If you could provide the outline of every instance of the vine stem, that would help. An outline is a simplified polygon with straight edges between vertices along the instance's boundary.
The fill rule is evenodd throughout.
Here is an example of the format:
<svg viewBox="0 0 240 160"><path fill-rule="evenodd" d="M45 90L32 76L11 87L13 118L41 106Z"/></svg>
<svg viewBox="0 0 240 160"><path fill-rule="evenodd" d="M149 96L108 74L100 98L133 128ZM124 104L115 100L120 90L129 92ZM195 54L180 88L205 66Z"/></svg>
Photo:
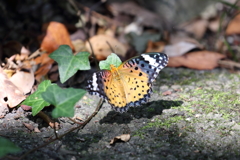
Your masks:
<svg viewBox="0 0 240 160"><path fill-rule="evenodd" d="M81 124L79 126L72 128L65 133L61 135L60 135L44 144L37 147L27 152L19 158L19 160L23 159L29 154L39 149L44 147L53 142L62 138L68 134L72 132L77 129L83 129L87 123L89 123L92 118L97 114L102 106L103 102L103 99L101 98L95 110L90 117Z"/></svg>

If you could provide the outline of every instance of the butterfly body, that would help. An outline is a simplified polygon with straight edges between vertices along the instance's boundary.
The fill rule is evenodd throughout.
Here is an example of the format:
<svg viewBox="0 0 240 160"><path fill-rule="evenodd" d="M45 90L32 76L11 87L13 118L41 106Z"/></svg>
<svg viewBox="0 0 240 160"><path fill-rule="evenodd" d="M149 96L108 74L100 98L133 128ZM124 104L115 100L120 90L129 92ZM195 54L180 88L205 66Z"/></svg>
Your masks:
<svg viewBox="0 0 240 160"><path fill-rule="evenodd" d="M120 113L127 111L129 107L135 107L148 102L148 100L152 91L151 86L152 88L152 83L158 75L159 71L165 67L168 62L168 58L166 54L160 53L146 53L139 56L130 59L124 62L119 66L110 65L110 70L103 70L94 73L92 77L88 82L88 89L89 93L93 95L97 95L107 100L115 111L122 112Z"/></svg>

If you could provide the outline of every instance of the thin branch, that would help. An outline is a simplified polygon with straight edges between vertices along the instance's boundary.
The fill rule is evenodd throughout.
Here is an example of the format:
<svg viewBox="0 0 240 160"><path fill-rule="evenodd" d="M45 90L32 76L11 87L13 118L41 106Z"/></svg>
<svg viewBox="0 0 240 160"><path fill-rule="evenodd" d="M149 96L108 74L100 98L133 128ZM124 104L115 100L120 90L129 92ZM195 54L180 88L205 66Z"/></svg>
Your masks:
<svg viewBox="0 0 240 160"><path fill-rule="evenodd" d="M115 53L114 49L112 47L108 41L105 42L109 45L111 51L113 52L111 53Z"/></svg>
<svg viewBox="0 0 240 160"><path fill-rule="evenodd" d="M101 98L98 104L98 105L95 110L89 118L84 122L80 125L69 130L65 133L61 135L58 136L58 138L55 138L42 145L39 146L27 152L19 158L19 160L23 159L29 154L41 148L42 148L55 141L62 138L63 137L77 129L83 129L88 122L97 114L102 106L103 102L103 98L102 100Z"/></svg>

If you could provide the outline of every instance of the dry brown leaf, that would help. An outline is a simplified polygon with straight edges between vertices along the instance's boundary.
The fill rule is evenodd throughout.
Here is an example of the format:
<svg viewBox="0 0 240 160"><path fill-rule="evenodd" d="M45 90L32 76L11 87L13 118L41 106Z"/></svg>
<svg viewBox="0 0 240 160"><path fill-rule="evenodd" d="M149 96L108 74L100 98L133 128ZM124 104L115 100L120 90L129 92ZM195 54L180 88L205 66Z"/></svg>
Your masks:
<svg viewBox="0 0 240 160"><path fill-rule="evenodd" d="M165 96L173 94L172 93L172 92L168 90L168 91L163 92L162 95Z"/></svg>
<svg viewBox="0 0 240 160"><path fill-rule="evenodd" d="M41 132L38 127L35 127L34 130L35 133L40 133Z"/></svg>
<svg viewBox="0 0 240 160"><path fill-rule="evenodd" d="M205 70L209 70L219 66L218 63L219 60L225 58L225 55L220 54L220 53L208 51L198 51L189 53L181 56L171 57L170 56L168 66L171 67L178 67L182 66L194 69Z"/></svg>
<svg viewBox="0 0 240 160"><path fill-rule="evenodd" d="M29 93L31 90L35 80L34 77L34 75L32 71L28 72L22 71L17 71L9 80L16 86L25 94Z"/></svg>
<svg viewBox="0 0 240 160"><path fill-rule="evenodd" d="M34 129L34 126L31 124L27 123L23 123L25 127L29 129L31 131L35 130Z"/></svg>
<svg viewBox="0 0 240 160"><path fill-rule="evenodd" d="M148 41L146 52L162 52L164 48L164 47L166 44L166 43L162 41L158 42Z"/></svg>
<svg viewBox="0 0 240 160"><path fill-rule="evenodd" d="M56 50L59 46L64 44L69 45L72 50L74 50L74 47L71 42L69 33L68 32L66 28L62 23L56 22L50 22L48 25L46 30L46 34L41 44L41 49L48 52L49 53L51 53Z"/></svg>
<svg viewBox="0 0 240 160"><path fill-rule="evenodd" d="M74 47L72 43L71 44L70 36L65 26L62 24L58 22L50 22L46 28L46 34L41 44L40 50L45 51L47 52L40 55L42 56L36 58L35 60L36 64L41 64L41 66L35 73L37 82L38 81L40 81L41 77L46 75L49 71L51 68L54 61L50 58L47 56L51 53L57 49L61 45L69 45L72 50L74 51Z"/></svg>
<svg viewBox="0 0 240 160"><path fill-rule="evenodd" d="M32 109L32 107L31 106L23 105L23 103L20 107L24 110L27 111L31 111Z"/></svg>
<svg viewBox="0 0 240 160"><path fill-rule="evenodd" d="M189 33L193 34L196 37L194 38L201 39L203 37L207 29L208 23L208 21L204 19L198 19L191 21L192 22L185 23L180 26L180 29L182 29Z"/></svg>
<svg viewBox="0 0 240 160"><path fill-rule="evenodd" d="M110 141L110 144L113 144L120 140L121 141L125 142L129 141L130 138L130 134L123 134L119 136L117 136Z"/></svg>
<svg viewBox="0 0 240 160"><path fill-rule="evenodd" d="M180 56L184 54L193 49L199 48L195 45L195 44L187 42L182 41L172 45L166 45L164 49L164 53L166 53L169 57Z"/></svg>
<svg viewBox="0 0 240 160"><path fill-rule="evenodd" d="M141 7L135 3L131 1L126 1L128 2L115 2L110 4L109 8L113 13L116 16L120 14L120 13L124 13L124 14L136 16L136 19L140 20L142 25L156 28L158 29L162 27L162 23L160 22L163 22L164 17L160 17L160 16L152 12Z"/></svg>
<svg viewBox="0 0 240 160"><path fill-rule="evenodd" d="M98 60L103 60L114 51L117 54L123 57L125 57L125 55L127 51L126 47L115 38L105 35L97 35L92 37L91 37L89 41L90 41L91 45L92 45L93 51L95 55ZM91 47L90 46L88 42L86 42L86 47L89 52L92 53ZM113 51L111 49L112 47Z"/></svg>
<svg viewBox="0 0 240 160"><path fill-rule="evenodd" d="M41 66L35 73L35 79L39 82L43 76L45 76L50 70L52 66L52 63L55 62L51 59L50 61L49 59L49 63L46 63Z"/></svg>
<svg viewBox="0 0 240 160"><path fill-rule="evenodd" d="M7 106L7 105L11 108L15 107L16 106L20 103L25 99L25 97L22 91L19 90L7 77L3 71L3 70L4 69L0 68L0 100L1 106Z"/></svg>
<svg viewBox="0 0 240 160"><path fill-rule="evenodd" d="M223 25L219 23L221 23L221 22L220 18L216 18L216 19L209 21L208 28L213 32L217 32L219 29L220 25Z"/></svg>
<svg viewBox="0 0 240 160"><path fill-rule="evenodd" d="M73 46L74 44L75 52L77 53L82 51L86 51L87 50L85 44L85 42L79 39L72 41Z"/></svg>
<svg viewBox="0 0 240 160"><path fill-rule="evenodd" d="M226 29L226 35L236 34L240 34L240 26L239 28L240 24L240 14L239 14L233 18L228 25Z"/></svg>

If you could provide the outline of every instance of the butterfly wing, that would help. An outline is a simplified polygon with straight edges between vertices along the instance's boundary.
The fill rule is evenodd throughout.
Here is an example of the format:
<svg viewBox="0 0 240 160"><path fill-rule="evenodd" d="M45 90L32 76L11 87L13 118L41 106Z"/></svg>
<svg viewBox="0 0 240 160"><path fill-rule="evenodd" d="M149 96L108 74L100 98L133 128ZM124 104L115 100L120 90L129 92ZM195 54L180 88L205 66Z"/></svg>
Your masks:
<svg viewBox="0 0 240 160"><path fill-rule="evenodd" d="M127 102L126 103L126 98L124 88L121 81L115 77L114 77L110 71L106 70L101 70L103 71L95 72L90 80L88 80L88 86L87 88L90 94L93 95L97 95L107 100L114 110L122 113L123 111L122 109L126 106Z"/></svg>
<svg viewBox="0 0 240 160"><path fill-rule="evenodd" d="M127 110L128 108L134 106L132 107L138 106L147 102L150 97L150 93L152 92L151 86L152 88L152 82L155 80L159 73L161 69L162 69L166 66L168 62L168 58L166 54L162 53L150 53L146 54L142 54L127 61L120 65L118 69L121 76L121 80L123 84L126 97L127 104L123 110Z"/></svg>
<svg viewBox="0 0 240 160"><path fill-rule="evenodd" d="M161 70L166 66L168 62L168 58L166 54L160 53L146 53L128 60L123 63L117 68L119 75L119 77L112 75L111 71L105 70L100 71L93 74L92 78L88 82L88 86L87 88L90 94L99 96L107 100L115 111L122 112L120 113L127 111L129 107L135 107L147 102L150 97L150 93L152 92L152 83L156 78Z"/></svg>

